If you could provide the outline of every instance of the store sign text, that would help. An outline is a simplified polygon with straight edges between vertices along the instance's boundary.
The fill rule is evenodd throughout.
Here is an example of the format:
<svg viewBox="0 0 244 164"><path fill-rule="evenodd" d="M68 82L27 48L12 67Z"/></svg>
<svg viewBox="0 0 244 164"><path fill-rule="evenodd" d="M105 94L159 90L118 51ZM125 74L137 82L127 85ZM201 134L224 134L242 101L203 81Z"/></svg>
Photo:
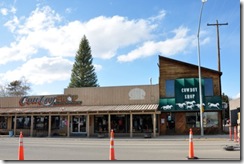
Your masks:
<svg viewBox="0 0 244 164"><path fill-rule="evenodd" d="M19 101L20 106L31 105L51 106L58 105L78 105L82 103L81 101L75 101L78 99L78 95L59 95L61 96L46 97L46 96L28 97L29 96L22 97Z"/></svg>
<svg viewBox="0 0 244 164"><path fill-rule="evenodd" d="M192 87L194 88L181 88L181 93L182 93L186 94L184 96L185 99L195 99L195 94L197 93L197 89L199 88L195 87Z"/></svg>

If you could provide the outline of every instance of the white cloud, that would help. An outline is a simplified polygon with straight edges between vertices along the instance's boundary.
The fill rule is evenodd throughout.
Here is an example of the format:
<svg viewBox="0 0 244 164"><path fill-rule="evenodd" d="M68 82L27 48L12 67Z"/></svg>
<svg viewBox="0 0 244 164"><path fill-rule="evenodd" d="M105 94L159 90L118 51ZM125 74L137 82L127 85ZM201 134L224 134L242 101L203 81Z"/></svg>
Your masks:
<svg viewBox="0 0 244 164"><path fill-rule="evenodd" d="M96 17L86 22L74 21L64 24L63 24L61 16L49 7L46 6L42 8L37 7L34 11L32 11L29 17L25 18L23 17L19 18L15 16L15 17L4 24L11 30L17 38L10 46L0 47L0 52L5 52L5 56L14 56L12 57L3 59L3 56L0 56L0 64L4 64L16 60L24 60L29 57L31 57L41 49L48 51L50 56L61 56L65 57L70 56L75 56L77 50L81 39L83 35L86 35L89 41L92 51L92 56L98 58L109 59L115 56L118 49L147 40L152 37L152 30L155 29L156 25L152 24L148 21L143 19L134 20L130 20L124 17L119 16L107 17L102 16ZM26 51L26 46L16 52L16 48L11 45L14 45L20 48L23 44L29 46L30 51ZM21 54L21 58L16 57L17 52Z"/></svg>
<svg viewBox="0 0 244 164"><path fill-rule="evenodd" d="M100 16L96 18L92 19L84 24L84 27L91 45L94 56L106 59L112 58L116 53L119 48L122 48L151 38L151 33L155 26L150 24L145 20L142 19L138 20L128 20L127 18L119 16L107 17Z"/></svg>
<svg viewBox="0 0 244 164"><path fill-rule="evenodd" d="M10 14L10 13L15 14L16 12L17 11L15 7L11 7L10 9L6 8L2 8L0 9L0 13L4 16L6 16Z"/></svg>
<svg viewBox="0 0 244 164"><path fill-rule="evenodd" d="M63 20L61 16L48 6L43 7L38 7L27 17L20 16L22 17L13 16L11 20L8 21L3 25L10 30L17 39L11 43L0 48L0 64L6 64L12 61L22 61L26 62L20 67L14 70L9 71L4 74L0 74L0 77L4 80L11 81L23 76L33 84L40 84L49 83L58 80L70 79L72 64L66 57L74 57L79 47L80 41L83 35L86 35L91 47L93 57L96 58L109 59L117 55L118 50L124 48L140 44L142 46L124 55L117 56L118 61L126 62L160 53L166 55L173 55L184 51L194 40L192 36L188 36L188 29L181 27L173 31L174 36L166 40L157 42L153 40L154 35L154 31L158 25L156 21L163 19L165 16L166 12L162 10L156 16L146 19L130 19L120 16L107 17L103 16L96 17L85 22L82 22L77 20L66 23ZM39 52L48 52L48 57L36 58L36 55L40 56ZM102 69L102 65L94 64L96 71L100 71ZM11 12L15 13L16 9L12 7Z"/></svg>
<svg viewBox="0 0 244 164"><path fill-rule="evenodd" d="M180 27L172 31L175 35L171 38L165 39L167 40L157 42L153 41L148 41L143 44L143 45L132 51L127 54L118 56L117 60L121 62L129 62L139 58L151 56L156 54L159 53L166 56L174 55L178 53L184 52L186 48L191 46L192 44L192 40L194 40L194 36L188 36L187 34L189 30L187 30L189 29L184 27Z"/></svg>
<svg viewBox="0 0 244 164"><path fill-rule="evenodd" d="M43 58L38 58L32 59L28 61L20 67L12 71L9 71L3 74L0 74L0 78L5 81L12 81L24 77L31 83L37 85L46 83L50 83L54 81L61 80L66 80L70 78L72 66L73 63L66 59L65 59L58 57L51 58L45 57L41 57Z"/></svg>
<svg viewBox="0 0 244 164"><path fill-rule="evenodd" d="M22 25L20 25L18 32L20 34L28 34L32 32L36 32L48 29L54 27L57 22L58 24L61 20L61 17L53 10L48 6L46 6L41 8L37 7L31 14L30 17L26 18L24 24Z"/></svg>
<svg viewBox="0 0 244 164"><path fill-rule="evenodd" d="M159 21L157 20L161 21L166 15L166 11L165 10L161 10L158 15L148 18L152 21Z"/></svg>
<svg viewBox="0 0 244 164"><path fill-rule="evenodd" d="M17 10L15 7L11 7L10 12L10 13L15 14Z"/></svg>
<svg viewBox="0 0 244 164"><path fill-rule="evenodd" d="M12 20L10 20L3 25L7 27L8 27L11 32L14 32L19 23L19 19L15 16L14 17Z"/></svg>
<svg viewBox="0 0 244 164"><path fill-rule="evenodd" d="M6 8L1 8L0 11L1 14L5 16L8 15L8 9Z"/></svg>
<svg viewBox="0 0 244 164"><path fill-rule="evenodd" d="M4 64L10 61L26 61L29 56L34 54L36 53L36 49L28 44L29 43L25 42L20 41L17 45L15 42L13 43L8 47L1 47L0 50L0 64Z"/></svg>

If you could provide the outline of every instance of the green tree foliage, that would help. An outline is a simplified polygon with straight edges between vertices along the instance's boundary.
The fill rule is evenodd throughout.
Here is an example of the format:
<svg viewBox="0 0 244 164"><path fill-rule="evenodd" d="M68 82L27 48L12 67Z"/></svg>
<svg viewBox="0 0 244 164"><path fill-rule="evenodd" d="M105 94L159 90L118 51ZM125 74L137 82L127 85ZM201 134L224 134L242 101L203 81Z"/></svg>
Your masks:
<svg viewBox="0 0 244 164"><path fill-rule="evenodd" d="M30 90L30 87L25 78L20 79L22 80L15 80L9 83L6 88L6 95L9 96L18 96L18 97L27 95Z"/></svg>
<svg viewBox="0 0 244 164"><path fill-rule="evenodd" d="M74 61L71 77L70 82L68 87L70 88L81 87L96 87L100 86L97 84L97 77L95 72L95 68L92 63L93 61L93 59L91 53L91 49L89 45L89 43L85 35L84 35L80 42L79 49L76 54L75 59L75 63Z"/></svg>
<svg viewBox="0 0 244 164"><path fill-rule="evenodd" d="M228 118L229 118L229 97L227 95L226 96L224 92L222 95L222 102L223 102L227 103L227 107L228 108L224 109L225 115L224 113L225 118L223 119Z"/></svg>

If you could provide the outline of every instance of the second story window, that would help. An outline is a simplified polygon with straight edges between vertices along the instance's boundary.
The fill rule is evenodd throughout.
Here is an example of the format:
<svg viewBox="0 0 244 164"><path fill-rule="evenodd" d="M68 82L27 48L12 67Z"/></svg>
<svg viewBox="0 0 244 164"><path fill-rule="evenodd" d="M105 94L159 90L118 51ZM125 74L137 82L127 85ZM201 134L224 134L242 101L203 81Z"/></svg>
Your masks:
<svg viewBox="0 0 244 164"><path fill-rule="evenodd" d="M205 96L213 96L213 82L212 78L204 78L204 84L205 88L204 86L205 90Z"/></svg>
<svg viewBox="0 0 244 164"><path fill-rule="evenodd" d="M175 80L166 80L166 97L175 97Z"/></svg>

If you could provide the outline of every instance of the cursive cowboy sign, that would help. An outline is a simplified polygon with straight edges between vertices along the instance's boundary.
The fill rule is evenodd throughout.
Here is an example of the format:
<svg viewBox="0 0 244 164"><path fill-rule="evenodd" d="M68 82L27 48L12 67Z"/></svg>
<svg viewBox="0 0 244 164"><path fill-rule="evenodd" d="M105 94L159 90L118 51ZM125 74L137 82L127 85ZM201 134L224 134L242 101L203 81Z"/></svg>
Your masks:
<svg viewBox="0 0 244 164"><path fill-rule="evenodd" d="M77 101L78 97L78 95L60 95L58 96L27 96L21 97L21 99L19 101L19 105L22 106L29 105L46 106L50 106L67 105L78 105L82 104L82 101Z"/></svg>

